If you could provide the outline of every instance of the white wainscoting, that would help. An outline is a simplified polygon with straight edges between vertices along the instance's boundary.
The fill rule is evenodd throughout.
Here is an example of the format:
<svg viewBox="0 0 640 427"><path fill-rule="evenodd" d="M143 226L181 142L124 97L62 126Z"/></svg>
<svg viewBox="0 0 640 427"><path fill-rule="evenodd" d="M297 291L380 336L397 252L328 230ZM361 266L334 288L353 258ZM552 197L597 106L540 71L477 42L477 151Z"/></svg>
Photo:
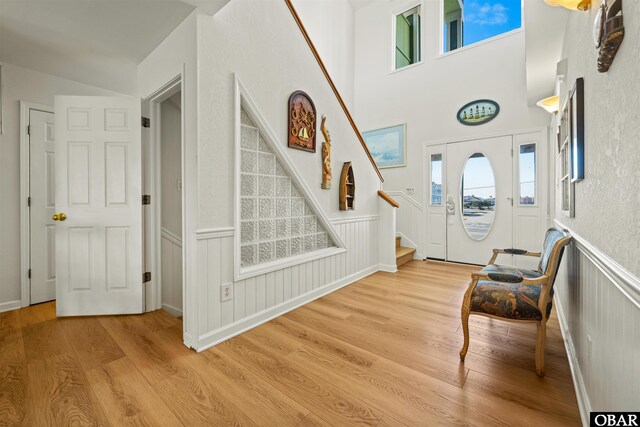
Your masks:
<svg viewBox="0 0 640 427"><path fill-rule="evenodd" d="M175 316L182 316L183 310L182 258L182 239L164 228L161 229L161 263L162 267L161 278L161 288L162 308Z"/></svg>
<svg viewBox="0 0 640 427"><path fill-rule="evenodd" d="M399 205L396 216L396 232L401 238L402 246L416 248L414 259L425 259L423 241L424 229L423 225L424 217L423 206L414 198L401 191L387 191L386 193L397 201Z"/></svg>
<svg viewBox="0 0 640 427"><path fill-rule="evenodd" d="M346 252L303 263L234 282L233 262L234 250L234 229L206 230L197 233L198 337L195 349L201 351L357 280L379 270L378 216L365 216L330 221L346 245ZM227 284L232 286L232 299L221 302L221 287Z"/></svg>
<svg viewBox="0 0 640 427"><path fill-rule="evenodd" d="M578 235L572 233L573 241L565 252L555 285L555 301L575 384L583 425L589 425L589 411L637 411L640 406L640 280L634 276ZM558 227L567 228L557 222Z"/></svg>

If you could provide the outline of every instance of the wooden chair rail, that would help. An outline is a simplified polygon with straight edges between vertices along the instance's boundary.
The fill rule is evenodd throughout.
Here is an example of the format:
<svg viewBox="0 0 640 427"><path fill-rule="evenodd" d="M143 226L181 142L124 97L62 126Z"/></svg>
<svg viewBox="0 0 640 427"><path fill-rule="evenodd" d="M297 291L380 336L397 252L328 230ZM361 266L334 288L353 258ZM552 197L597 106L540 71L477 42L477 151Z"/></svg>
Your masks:
<svg viewBox="0 0 640 427"><path fill-rule="evenodd" d="M385 191L379 190L378 193L379 197L380 197L387 202L392 206L396 208L400 207L399 206L398 202L397 202L384 192Z"/></svg>
<svg viewBox="0 0 640 427"><path fill-rule="evenodd" d="M298 26L300 29L316 60L343 110L360 143L376 172L381 182L385 181L373 158L365 143L363 138L354 121L344 101L336 87L325 66L307 31L302 22L291 0L284 0Z"/></svg>

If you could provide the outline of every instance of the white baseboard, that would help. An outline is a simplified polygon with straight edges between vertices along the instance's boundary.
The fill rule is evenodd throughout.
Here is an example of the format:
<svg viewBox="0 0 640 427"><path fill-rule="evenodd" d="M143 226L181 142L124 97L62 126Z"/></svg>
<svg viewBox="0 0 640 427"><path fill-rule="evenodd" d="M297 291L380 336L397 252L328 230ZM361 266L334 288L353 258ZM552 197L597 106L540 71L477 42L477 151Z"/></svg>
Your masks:
<svg viewBox="0 0 640 427"><path fill-rule="evenodd" d="M170 314L175 317L179 317L183 315L183 311L182 310L167 304L163 303L162 305L162 309L166 311Z"/></svg>
<svg viewBox="0 0 640 427"><path fill-rule="evenodd" d="M397 265L392 265L380 264L379 266L379 270L385 272L391 273L395 273L399 270L397 270Z"/></svg>
<svg viewBox="0 0 640 427"><path fill-rule="evenodd" d="M231 338L284 314L336 290L341 288L372 274L380 270L380 266L376 265L373 266L343 278L333 283L299 296L276 306L224 327L221 329L204 334L199 337L197 345L195 349L199 352L203 351Z"/></svg>
<svg viewBox="0 0 640 427"><path fill-rule="evenodd" d="M9 301L4 303L0 303L0 312L4 312L19 309L21 308L21 302L20 300L17 300L13 301Z"/></svg>
<svg viewBox="0 0 640 427"><path fill-rule="evenodd" d="M561 331L564 341L565 347L572 376L581 418L583 426L588 426L590 418L591 406L575 351L571 336L568 329L568 325L559 299L556 294L554 297L554 303L558 317Z"/></svg>

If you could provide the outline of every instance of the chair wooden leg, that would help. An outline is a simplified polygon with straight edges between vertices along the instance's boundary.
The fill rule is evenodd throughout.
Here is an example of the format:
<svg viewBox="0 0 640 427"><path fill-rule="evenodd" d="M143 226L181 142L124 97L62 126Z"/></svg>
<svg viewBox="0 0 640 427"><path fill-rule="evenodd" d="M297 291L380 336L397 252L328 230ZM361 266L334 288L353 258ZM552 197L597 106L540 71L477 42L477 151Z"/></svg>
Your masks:
<svg viewBox="0 0 640 427"><path fill-rule="evenodd" d="M546 323L544 320L537 324L537 336L535 358L536 367L536 371L537 375L541 377L544 376L544 357L546 341Z"/></svg>
<svg viewBox="0 0 640 427"><path fill-rule="evenodd" d="M463 332L464 336L464 343L462 348L460 352L460 359L463 363L468 350L469 344L469 328L468 321L470 313L468 308L464 303L461 312L461 316Z"/></svg>
<svg viewBox="0 0 640 427"><path fill-rule="evenodd" d="M469 328L468 321L470 313L471 300L471 296L475 287L477 283L477 279L474 278L471 283L464 296L463 302L461 310L461 318L464 337L464 343L462 348L460 352L460 359L463 363L468 350L469 344Z"/></svg>

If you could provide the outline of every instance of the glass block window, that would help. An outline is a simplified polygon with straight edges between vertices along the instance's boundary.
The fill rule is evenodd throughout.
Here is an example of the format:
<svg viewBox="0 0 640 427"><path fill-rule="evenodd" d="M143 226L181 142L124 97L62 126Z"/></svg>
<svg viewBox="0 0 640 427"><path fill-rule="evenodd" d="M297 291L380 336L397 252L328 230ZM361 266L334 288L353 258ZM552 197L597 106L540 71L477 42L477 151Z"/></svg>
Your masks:
<svg viewBox="0 0 640 427"><path fill-rule="evenodd" d="M335 246L322 223L295 184L247 113L241 110L240 215L241 267L248 267L324 249Z"/></svg>

